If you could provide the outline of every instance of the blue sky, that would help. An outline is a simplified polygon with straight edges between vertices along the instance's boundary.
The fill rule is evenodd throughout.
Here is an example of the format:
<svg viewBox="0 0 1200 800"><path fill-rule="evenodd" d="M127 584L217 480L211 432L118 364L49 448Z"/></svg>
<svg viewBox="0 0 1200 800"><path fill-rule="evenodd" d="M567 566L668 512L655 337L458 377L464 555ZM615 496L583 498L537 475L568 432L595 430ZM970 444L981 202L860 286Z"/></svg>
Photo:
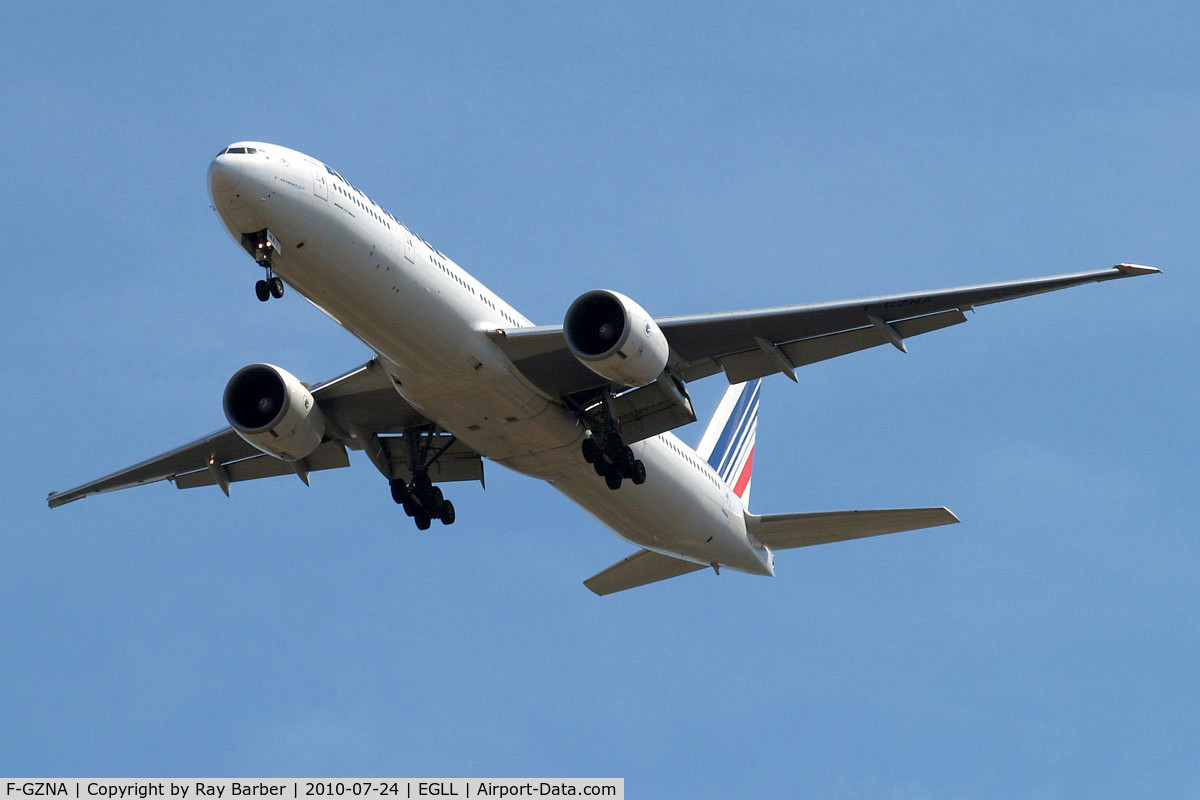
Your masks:
<svg viewBox="0 0 1200 800"><path fill-rule="evenodd" d="M13 7L1 36L4 163L5 337L4 581L0 582L0 774L62 776L625 776L629 796L1023 797L1196 796L1200 742L1196 356L1200 15L1191 4L1018 3L974 11L957 3L822 5L463 4L455 5L123 5ZM1092 286L982 309L966 325L913 340L905 357L886 347L802 369L798 386L779 376L764 383L752 506L759 512L947 504L963 525L780 554L776 579L702 573L608 598L594 598L580 582L632 549L545 485L491 467L487 487L453 486L459 522L418 535L362 457L348 470L234 487L233 495L156 485L46 510L44 497L221 427L220 392L236 368L265 359L315 382L366 360L367 349L294 294L263 306L252 297L256 271L208 208L204 169L220 147L246 137L285 144L322 158L539 323L554 322L581 291L604 286L631 295L657 316L848 298L1099 268L1124 260L1160 266L1166 275ZM705 418L723 388L717 377L692 387Z"/></svg>

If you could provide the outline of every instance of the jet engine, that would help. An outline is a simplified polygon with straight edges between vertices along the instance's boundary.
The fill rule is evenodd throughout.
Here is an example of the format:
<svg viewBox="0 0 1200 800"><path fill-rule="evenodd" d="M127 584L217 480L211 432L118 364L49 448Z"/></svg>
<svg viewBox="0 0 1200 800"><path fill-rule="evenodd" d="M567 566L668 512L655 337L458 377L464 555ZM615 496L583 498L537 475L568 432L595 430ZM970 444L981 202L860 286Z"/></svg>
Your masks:
<svg viewBox="0 0 1200 800"><path fill-rule="evenodd" d="M572 303L565 316L563 329L566 341L573 354L589 369L608 380L627 386L643 386L653 382L661 375L667 363L669 348L665 335L646 311L634 301L619 293L606 290L595 290L583 294Z"/></svg>
<svg viewBox="0 0 1200 800"><path fill-rule="evenodd" d="M240 369L228 382L223 397L224 414L233 428L246 442L263 452L286 461L298 461L307 457L321 444L325 432L326 420L308 388L289 372L271 364L253 364Z"/></svg>

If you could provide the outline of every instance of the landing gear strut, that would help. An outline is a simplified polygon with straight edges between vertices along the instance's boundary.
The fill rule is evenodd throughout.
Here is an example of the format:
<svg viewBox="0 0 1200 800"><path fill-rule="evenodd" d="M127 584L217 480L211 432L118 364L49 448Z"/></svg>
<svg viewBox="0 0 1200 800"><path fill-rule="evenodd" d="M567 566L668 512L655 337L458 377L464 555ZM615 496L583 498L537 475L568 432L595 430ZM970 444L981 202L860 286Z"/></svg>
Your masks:
<svg viewBox="0 0 1200 800"><path fill-rule="evenodd" d="M635 457L632 448L626 445L622 439L616 424L607 413L607 404L601 402L599 424L593 426L592 434L582 442L581 447L583 458L587 463L592 464L597 474L604 479L610 490L618 490L626 477L636 485L642 485L646 479L646 470L643 462Z"/></svg>

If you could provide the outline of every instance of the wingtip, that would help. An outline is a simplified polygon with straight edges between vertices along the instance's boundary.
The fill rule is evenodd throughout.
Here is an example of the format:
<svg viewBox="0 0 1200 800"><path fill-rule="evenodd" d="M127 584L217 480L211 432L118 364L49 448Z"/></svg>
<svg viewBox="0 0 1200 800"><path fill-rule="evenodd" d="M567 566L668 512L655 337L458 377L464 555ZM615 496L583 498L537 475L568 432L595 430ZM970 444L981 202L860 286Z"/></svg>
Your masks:
<svg viewBox="0 0 1200 800"><path fill-rule="evenodd" d="M1161 270L1157 268L1150 266L1126 263L1116 264L1114 268L1129 276L1153 274L1161 274Z"/></svg>

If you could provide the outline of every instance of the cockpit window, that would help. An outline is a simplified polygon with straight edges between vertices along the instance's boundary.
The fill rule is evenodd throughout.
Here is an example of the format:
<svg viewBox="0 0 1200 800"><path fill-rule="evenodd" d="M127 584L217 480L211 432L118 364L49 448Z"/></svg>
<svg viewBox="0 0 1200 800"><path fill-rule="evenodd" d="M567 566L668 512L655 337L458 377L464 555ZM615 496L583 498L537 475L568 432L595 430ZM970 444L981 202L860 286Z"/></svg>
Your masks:
<svg viewBox="0 0 1200 800"><path fill-rule="evenodd" d="M218 155L229 154L255 154L259 152L258 148L248 147L230 147L218 153Z"/></svg>

